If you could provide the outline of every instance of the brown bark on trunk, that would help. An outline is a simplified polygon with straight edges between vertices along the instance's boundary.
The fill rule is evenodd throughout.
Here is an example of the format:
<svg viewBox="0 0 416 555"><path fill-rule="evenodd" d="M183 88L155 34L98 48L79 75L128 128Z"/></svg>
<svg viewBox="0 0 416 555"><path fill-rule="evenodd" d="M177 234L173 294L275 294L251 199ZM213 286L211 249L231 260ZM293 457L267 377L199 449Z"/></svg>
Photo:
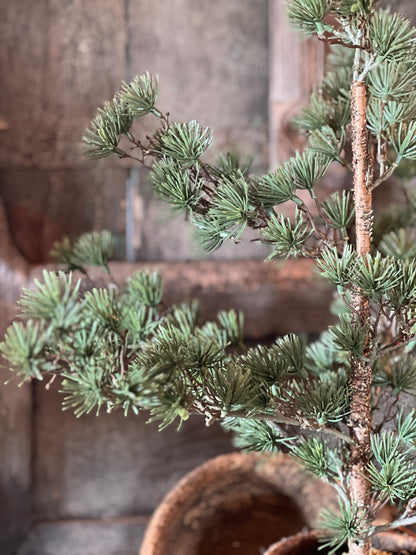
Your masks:
<svg viewBox="0 0 416 555"><path fill-rule="evenodd" d="M350 430L352 441L350 453L351 457L351 468L350 495L351 500L364 515L364 524L370 524L369 505L370 491L365 469L369 461L370 453L371 413L370 407L372 367L365 359L353 357L351 361L351 374L350 381L351 403ZM351 88L351 102L352 118L354 185L356 217L356 241L358 254L365 257L370 251L372 232L372 196L368 186L368 176L369 170L366 119L366 100L367 94L366 85L362 82L354 81ZM365 323L369 321L370 311L368 298L357 288L353 293L354 318L356 322ZM368 555L370 551L370 541L360 544L351 541L349 547L350 555Z"/></svg>

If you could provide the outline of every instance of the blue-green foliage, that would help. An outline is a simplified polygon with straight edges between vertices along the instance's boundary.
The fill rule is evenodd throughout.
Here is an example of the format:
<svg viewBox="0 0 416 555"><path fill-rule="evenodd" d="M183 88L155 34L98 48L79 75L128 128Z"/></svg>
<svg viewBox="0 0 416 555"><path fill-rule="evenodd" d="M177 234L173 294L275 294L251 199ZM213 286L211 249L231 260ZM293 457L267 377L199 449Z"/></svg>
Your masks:
<svg viewBox="0 0 416 555"><path fill-rule="evenodd" d="M416 411L399 411L393 426L393 414L404 393L414 395L416 388L416 366L414 356L416 326L415 195L407 185L401 188L405 206L389 210L373 223L370 213L365 223L373 240L370 253L358 254L355 247L353 177L344 178L345 188L337 187L340 166L353 171L350 88L353 79L367 86L367 121L369 169L366 182L368 194L395 173L405 182L416 175L416 111L415 30L403 16L379 8L377 0L288 0L287 5L290 21L307 36L316 35L329 47L326 75L293 122L304 135L305 146L285 162L258 175L250 174L250 164L227 152L214 163L203 160L213 141L213 131L194 120L178 124L157 107L158 79L147 72L122 87L114 99L99 108L83 138L86 156L99 159L113 154L133 158L151 168L151 181L157 197L188 216L204 249L210 254L229 240L240 243L249 227L257 240L271 247L268 260L301 256L315 259L319 273L337 293L332 308L333 324L308 345L305 335L287 334L271 343L247 348L244 344L243 316L237 311L220 312L216 321L200 323L196 302L168 307L163 304L161 276L153 271L133 274L122 288L113 284L85 292L72 275L48 273L21 297L19 318L7 329L0 351L14 372L25 380L60 374L65 406L78 415L102 408L138 412L144 408L163 427L194 414L202 415L208 424L220 420L233 433L235 444L244 450L273 453L280 450L288 452L309 471L334 485L341 499L339 512L325 511L321 522L323 543L334 553L347 542L364 542L373 534L368 515L351 500L349 447L356 439L350 399L356 392L357 368L372 369L371 412L375 416L369 457L364 462L371 489L370 512L390 500L403 508L415 494ZM55 256L71 270L88 274L88 265L100 266L109 274L109 260L114 244L109 232L93 232L74 241L67 238L55 246ZM154 133L142 140L135 135L144 115L158 125ZM129 141L133 148L119 147Z"/></svg>

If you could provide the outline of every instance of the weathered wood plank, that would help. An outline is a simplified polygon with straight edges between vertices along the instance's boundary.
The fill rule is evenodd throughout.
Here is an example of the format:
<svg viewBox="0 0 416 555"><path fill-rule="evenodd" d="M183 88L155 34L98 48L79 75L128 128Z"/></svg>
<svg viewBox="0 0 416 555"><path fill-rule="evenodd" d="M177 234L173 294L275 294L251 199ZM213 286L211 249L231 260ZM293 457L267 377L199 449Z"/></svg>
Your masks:
<svg viewBox="0 0 416 555"><path fill-rule="evenodd" d="M27 540L20 549L18 555L118 555L137 555L143 537L147 519L138 517L139 518L114 519L71 521L63 521L44 523L39 524L33 527Z"/></svg>
<svg viewBox="0 0 416 555"><path fill-rule="evenodd" d="M3 47L0 51L0 65L3 75L7 75L7 87L3 87L0 96L0 117L8 123L8 129L2 131L3 146L0 155L0 167L20 166L39 167L56 167L79 164L81 160L78 147L82 130L93 114L97 105L104 100L112 97L121 80L126 77L126 65L125 61L126 45L125 7L123 1L95 0L85 2L81 0L72 0L65 2L58 0L18 0L3 4L0 25L0 34Z"/></svg>
<svg viewBox="0 0 416 555"><path fill-rule="evenodd" d="M57 392L59 384L46 391L42 384L36 384L34 483L34 510L37 520L144 515L149 515L164 496L185 473L211 457L232 450L230 439L217 425L206 429L201 418L189 419L179 432L173 427L157 433L157 424L145 424L149 414L125 416L121 413L107 414L103 411L98 418L93 414L76 419L70 412L61 412L62 395Z"/></svg>
<svg viewBox="0 0 416 555"><path fill-rule="evenodd" d="M229 149L255 155L257 167L265 167L267 163L267 92L268 70L268 17L266 0L217 0L210 2L199 0L183 0L172 2L165 0L144 0L128 3L129 49L129 77L147 70L160 75L159 105L179 121L194 119L215 129L215 146L217 150Z"/></svg>
<svg viewBox="0 0 416 555"><path fill-rule="evenodd" d="M13 553L24 537L29 525L31 501L31 407L31 388L29 383L17 389L16 383L6 386L2 383L11 377L4 368L0 368L0 553ZM16 310L15 304L22 286L26 284L27 276L27 266L19 254L14 248L10 237L3 207L0 198L0 341ZM4 362L0 356L0 365Z"/></svg>
<svg viewBox="0 0 416 555"><path fill-rule="evenodd" d="M289 22L285 3L280 0L270 0L270 70L269 93L269 163L272 168L286 160L297 149L302 148L302 141L296 132L291 129L291 121L302 104L306 102L310 93L319 80L323 70L324 54L323 45L314 40L306 40L292 29Z"/></svg>
<svg viewBox="0 0 416 555"><path fill-rule="evenodd" d="M254 154L253 171L264 172L267 165L268 22L267 1L235 0L207 2L190 0L171 2L164 0L147 0L139 2L128 2L128 70L130 78L147 70L159 75L159 107L170 112L173 120L184 121L195 119L214 129L214 146L207 154L208 159L215 159L218 152L230 150L246 155ZM152 198L144 173L141 185L141 203L136 214L140 224L139 259L150 260L180 260L199 259L208 257L192 238L194 229L179 216L173 217L166 207ZM263 258L265 250L256 243L251 243L250 236L237 247L230 243L210 257L217 259ZM136 122L137 133L145 134L152 124L151 117Z"/></svg>
<svg viewBox="0 0 416 555"><path fill-rule="evenodd" d="M3 382L10 377L4 369L0 369L0 553L14 553L17 547L25 536L30 523L31 493L31 386L27 384L19 388L14 383L4 387ZM0 300L0 338L2 338L6 327L14 316L14 305ZM0 356L0 364L3 362Z"/></svg>
<svg viewBox="0 0 416 555"><path fill-rule="evenodd" d="M123 236L124 232L124 215L123 206L125 194L125 180L128 172L122 168L110 168L104 163L97 162L88 171L79 168L53 170L16 168L0 170L1 191L13 242L28 262L35 263L47 260L53 243L64 235L76 236L83 232L98 229L110 228L114 233Z"/></svg>
<svg viewBox="0 0 416 555"><path fill-rule="evenodd" d="M382 5L389 7L394 11L398 12L415 21L416 17L416 6L413 0L383 0Z"/></svg>

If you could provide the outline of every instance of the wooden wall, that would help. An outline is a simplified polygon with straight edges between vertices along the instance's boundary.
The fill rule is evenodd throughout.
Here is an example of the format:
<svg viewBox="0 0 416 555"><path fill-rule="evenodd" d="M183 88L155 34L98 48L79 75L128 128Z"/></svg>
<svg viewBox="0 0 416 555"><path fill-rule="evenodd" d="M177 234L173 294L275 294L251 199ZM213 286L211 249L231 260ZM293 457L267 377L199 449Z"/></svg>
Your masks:
<svg viewBox="0 0 416 555"><path fill-rule="evenodd" d="M257 167L265 168L267 161L268 28L267 0L93 0L36 0L18 0L2 5L0 63L5 77L0 95L0 112L2 148L0 155L0 190L15 245L30 263L44 262L54 241L66 234L75 235L87 230L109 228L120 238L119 254L123 256L125 188L130 167L115 158L96 162L83 159L79 144L82 133L100 103L112 97L122 81L148 70L160 76L159 106L179 121L195 119L216 130L214 152L231 149L244 153L255 152ZM167 210L151 198L146 172L139 171L140 190L136 203L136 256L142 260L185 259L203 257L190 237L188 229L180 218L173 219ZM150 117L138 125L148 127ZM241 251L231 256L248 257Z"/></svg>
<svg viewBox="0 0 416 555"><path fill-rule="evenodd" d="M112 97L122 81L147 70L160 74L160 106L179 120L195 118L216 129L215 151L231 149L246 153L255 150L257 169L267 166L268 92L268 0L65 0L16 0L2 5L0 24L0 65L3 78L0 91L0 305L3 331L12 316L20 288L30 284L34 274L30 265L46 262L52 242L66 234L73 235L92 229L110 228L119 238L119 257L123 257L126 183L133 169L116 159L95 162L82 159L79 143L83 130L101 102ZM21 554L98 553L133 553L137 550L148 516L165 492L187 471L210 456L230 449L229 439L216 428L205 429L198 421L190 423L179 435L172 429L160 434L145 425L145 417L125 419L119 415L90 416L77 421L70 413L61 413L59 394L38 386L18 388L13 384L0 387L0 552ZM138 260L183 260L202 257L181 218L169 223L170 214L151 198L146 173L140 170L132 174L140 181L135 193L135 255ZM2 382L10 376L2 370L0 376ZM234 256L229 250L219 256ZM21 545L32 523L27 541ZM252 256L240 250L240 257Z"/></svg>

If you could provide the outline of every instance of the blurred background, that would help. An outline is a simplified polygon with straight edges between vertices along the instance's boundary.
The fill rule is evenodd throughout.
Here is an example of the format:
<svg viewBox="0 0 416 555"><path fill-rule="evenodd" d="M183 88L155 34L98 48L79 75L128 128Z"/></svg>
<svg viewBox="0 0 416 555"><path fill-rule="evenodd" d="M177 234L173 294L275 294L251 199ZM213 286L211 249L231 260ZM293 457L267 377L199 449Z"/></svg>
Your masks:
<svg viewBox="0 0 416 555"><path fill-rule="evenodd" d="M194 240L189 226L152 197L146 170L115 158L94 161L84 159L79 145L83 131L103 100L111 99L122 83L147 70L159 76L159 107L177 121L195 120L214 129L215 143L209 158L226 151L254 157L253 173L264 172L289 156L298 144L289 122L322 74L325 54L320 43L299 40L289 27L281 0L16 0L11 2L0 1L0 68L0 302L2 330L12 317L20 289L39 274L39 266L49 261L49 252L55 241L87 231L109 228L117 237L117 259L132 262L161 264L171 298L192 290L209 299L212 309L245 307L252 337L295 331L318 332L326 323L330 291L318 288L311 322L304 319L305 304L312 278L308 266L294 266L275 279L260 266L265 250L249 240L237 246L228 245L207 259ZM163 496L183 474L211 456L232 450L229 438L215 427L205 429L200 421L189 422L179 434L172 428L158 434L155 425L145 426L145 417L127 417L117 414L76 418L61 411L57 388L47 392L43 386L27 384L20 388L0 385L0 554L48 555L79 554L136 554L149 516ZM262 319L271 321L271 325L256 330L257 312L248 303L263 289ZM413 0L403 0L392 4L412 18L416 13ZM272 297L287 308L273 317L265 312ZM327 188L335 187L345 176L336 173ZM237 266L237 261L260 261L252 266ZM9 376L1 371L1 383Z"/></svg>

